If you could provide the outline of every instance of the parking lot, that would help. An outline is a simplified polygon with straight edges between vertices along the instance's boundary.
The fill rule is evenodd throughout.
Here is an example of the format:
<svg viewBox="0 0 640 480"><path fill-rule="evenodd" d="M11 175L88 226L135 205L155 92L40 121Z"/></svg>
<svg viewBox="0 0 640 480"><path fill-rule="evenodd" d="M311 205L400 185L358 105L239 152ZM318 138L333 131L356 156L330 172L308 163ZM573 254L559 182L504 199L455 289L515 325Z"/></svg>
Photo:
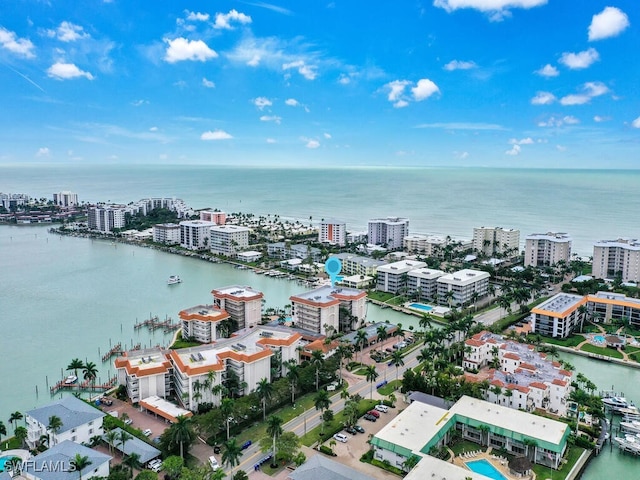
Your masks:
<svg viewBox="0 0 640 480"><path fill-rule="evenodd" d="M152 433L148 436L152 439L161 435L166 429L170 427L170 423L161 417L156 417L156 415L145 410L141 410L128 403L109 397L109 400L112 401L112 405L101 405L102 410L108 414L116 414L118 418L123 419L123 414L126 414L131 421L131 427L144 431L148 428Z"/></svg>

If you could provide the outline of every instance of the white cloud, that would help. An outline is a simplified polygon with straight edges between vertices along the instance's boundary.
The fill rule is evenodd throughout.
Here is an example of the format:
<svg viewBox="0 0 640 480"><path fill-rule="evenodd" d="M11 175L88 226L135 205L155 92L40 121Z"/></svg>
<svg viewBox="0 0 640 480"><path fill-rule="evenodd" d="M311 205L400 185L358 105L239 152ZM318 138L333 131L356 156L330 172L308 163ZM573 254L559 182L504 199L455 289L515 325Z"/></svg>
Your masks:
<svg viewBox="0 0 640 480"><path fill-rule="evenodd" d="M418 81L416 86L412 88L412 92L413 96L416 101L420 101L424 100L428 98L432 95L440 92L439 89L435 83L429 79L422 79Z"/></svg>
<svg viewBox="0 0 640 480"><path fill-rule="evenodd" d="M217 13L216 16L214 26L215 29L232 29L232 23L247 24L251 23L252 21L251 17L242 13L241 13L234 9L233 9L226 14L221 13Z"/></svg>
<svg viewBox="0 0 640 480"><path fill-rule="evenodd" d="M158 131L158 127L154 126L152 127L150 127L149 131L154 132Z"/></svg>
<svg viewBox="0 0 640 480"><path fill-rule="evenodd" d="M205 13L186 11L187 14L186 19L190 21L208 21L210 17L210 15L206 13Z"/></svg>
<svg viewBox="0 0 640 480"><path fill-rule="evenodd" d="M230 134L222 130L217 129L213 131L207 131L203 133L200 138L207 141L212 140L216 141L219 140L225 140L234 138Z"/></svg>
<svg viewBox="0 0 640 480"><path fill-rule="evenodd" d="M604 117L599 115L595 115L593 118L594 121L598 123L609 121L611 119L608 117Z"/></svg>
<svg viewBox="0 0 640 480"><path fill-rule="evenodd" d="M140 99L141 100L136 100L131 103L133 106L138 107L146 104L150 104L148 100Z"/></svg>
<svg viewBox="0 0 640 480"><path fill-rule="evenodd" d="M272 106L272 101L265 97L256 97L253 102L256 107L261 110L268 106Z"/></svg>
<svg viewBox="0 0 640 480"><path fill-rule="evenodd" d="M308 139L306 144L306 148L312 149L316 149L320 147L320 145L319 141L312 139Z"/></svg>
<svg viewBox="0 0 640 480"><path fill-rule="evenodd" d="M325 139L330 139L332 138L331 134L325 132L323 135Z"/></svg>
<svg viewBox="0 0 640 480"><path fill-rule="evenodd" d="M563 152L567 150L567 147L562 145L556 145L556 149L561 152Z"/></svg>
<svg viewBox="0 0 640 480"><path fill-rule="evenodd" d="M82 70L78 68L75 64L62 63L58 62L60 63L56 63L47 69L47 73L49 77L54 78L60 80L71 79L80 77L84 77L92 81L95 77L90 73Z"/></svg>
<svg viewBox="0 0 640 480"><path fill-rule="evenodd" d="M388 99L391 103L396 101L403 95L405 88L411 83L405 80L399 81L401 80L397 80L390 82L386 85L390 90L388 95Z"/></svg>
<svg viewBox="0 0 640 480"><path fill-rule="evenodd" d="M409 102L405 100L402 99L397 101L393 104L394 108L403 108L408 106L409 104Z"/></svg>
<svg viewBox="0 0 640 480"><path fill-rule="evenodd" d="M552 128L554 127L558 128L564 125L572 125L580 123L579 119L573 116L564 116L563 118L559 118L552 116L548 120L544 121L540 121L538 124L539 127L548 127Z"/></svg>
<svg viewBox="0 0 640 480"><path fill-rule="evenodd" d="M477 68L477 65L472 61L466 61L452 60L443 67L446 71L463 70L467 70Z"/></svg>
<svg viewBox="0 0 640 480"><path fill-rule="evenodd" d="M280 124L282 119L281 117L274 115L270 116L264 115L260 117L260 121L267 122L273 122L277 124Z"/></svg>
<svg viewBox="0 0 640 480"><path fill-rule="evenodd" d="M469 156L469 152L466 151L460 152L455 151L454 154L458 159L463 160L468 158Z"/></svg>
<svg viewBox="0 0 640 480"><path fill-rule="evenodd" d="M578 105L589 103L591 99L605 94L609 92L609 88L601 82L587 82L581 86L581 93L566 95L560 99L560 103L565 106Z"/></svg>
<svg viewBox="0 0 640 480"><path fill-rule="evenodd" d="M535 72L537 74L541 76L548 77L555 77L559 75L559 72L557 68L549 64L546 64L545 66Z"/></svg>
<svg viewBox="0 0 640 480"><path fill-rule="evenodd" d="M202 80L202 85L207 88L215 88L215 84L214 82L207 79L208 78L203 77Z"/></svg>
<svg viewBox="0 0 640 480"><path fill-rule="evenodd" d="M271 138L267 138L266 141L266 143L270 144L274 144L277 143L275 139Z"/></svg>
<svg viewBox="0 0 640 480"><path fill-rule="evenodd" d="M518 140L514 138L509 140L509 144L516 145L526 145L535 144L534 140L530 137L527 137L520 140Z"/></svg>
<svg viewBox="0 0 640 480"><path fill-rule="evenodd" d="M347 85L351 83L351 78L349 75L345 74L341 74L338 79L338 83L342 85Z"/></svg>
<svg viewBox="0 0 640 480"><path fill-rule="evenodd" d="M599 54L593 47L577 53L567 52L563 53L559 61L567 67L571 69L584 69L589 67L595 62L599 60Z"/></svg>
<svg viewBox="0 0 640 480"><path fill-rule="evenodd" d="M30 40L23 38L18 38L15 33L4 28L0 27L0 46L5 49L13 53L28 58L36 57L33 51L36 48Z"/></svg>
<svg viewBox="0 0 640 480"><path fill-rule="evenodd" d="M51 152L50 153L50 149L47 147L40 147L36 153L37 158L38 157L49 157Z"/></svg>
<svg viewBox="0 0 640 480"><path fill-rule="evenodd" d="M517 156L521 152L521 148L520 145L516 144L514 144L510 150L505 151L505 154L513 156Z"/></svg>
<svg viewBox="0 0 640 480"><path fill-rule="evenodd" d="M289 106L295 107L300 105L300 104L296 99L290 98L286 100L285 99L285 104Z"/></svg>
<svg viewBox="0 0 640 480"><path fill-rule="evenodd" d="M563 117L563 122L566 124L578 124L581 122L576 117L572 116L567 116Z"/></svg>
<svg viewBox="0 0 640 480"><path fill-rule="evenodd" d="M588 37L589 41L599 40L611 37L616 36L625 30L630 24L628 17L623 11L615 7L608 6L601 12L593 16L588 31Z"/></svg>
<svg viewBox="0 0 640 480"><path fill-rule="evenodd" d="M528 9L546 4L548 0L433 0L434 6L442 8L449 12L455 11L455 10L468 8L478 10L488 14L491 21L500 21L511 15L510 9L517 8Z"/></svg>
<svg viewBox="0 0 640 480"><path fill-rule="evenodd" d="M531 104L536 105L547 105L552 103L556 101L556 97L552 93L543 91L539 91L534 98L531 99Z"/></svg>
<svg viewBox="0 0 640 480"><path fill-rule="evenodd" d="M317 67L305 64L304 60L297 60L297 61L286 63L282 65L282 69L286 71L290 69L294 69L298 71L303 77L309 80L314 80L317 76Z"/></svg>
<svg viewBox="0 0 640 480"><path fill-rule="evenodd" d="M635 128L640 128L640 117L638 117L632 122L632 126Z"/></svg>
<svg viewBox="0 0 640 480"><path fill-rule="evenodd" d="M168 45L166 51L164 60L170 63L187 60L203 62L212 58L218 57L217 53L206 45L206 43L201 40L189 40L185 38L179 37L172 40L165 38L164 40Z"/></svg>
<svg viewBox="0 0 640 480"><path fill-rule="evenodd" d="M63 21L56 30L47 30L47 35L52 38L56 38L63 42L73 42L83 38L87 38L91 36L84 31L83 27L72 23L71 22Z"/></svg>

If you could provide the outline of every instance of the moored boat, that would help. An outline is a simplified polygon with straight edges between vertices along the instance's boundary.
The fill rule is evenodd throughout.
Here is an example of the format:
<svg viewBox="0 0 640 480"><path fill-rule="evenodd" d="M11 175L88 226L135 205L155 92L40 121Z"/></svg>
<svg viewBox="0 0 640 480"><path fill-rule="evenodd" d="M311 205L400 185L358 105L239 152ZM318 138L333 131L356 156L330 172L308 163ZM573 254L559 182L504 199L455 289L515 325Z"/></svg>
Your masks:
<svg viewBox="0 0 640 480"><path fill-rule="evenodd" d="M175 275L171 275L168 279L167 282L168 285L172 285L174 284L181 283L181 280L179 276Z"/></svg>

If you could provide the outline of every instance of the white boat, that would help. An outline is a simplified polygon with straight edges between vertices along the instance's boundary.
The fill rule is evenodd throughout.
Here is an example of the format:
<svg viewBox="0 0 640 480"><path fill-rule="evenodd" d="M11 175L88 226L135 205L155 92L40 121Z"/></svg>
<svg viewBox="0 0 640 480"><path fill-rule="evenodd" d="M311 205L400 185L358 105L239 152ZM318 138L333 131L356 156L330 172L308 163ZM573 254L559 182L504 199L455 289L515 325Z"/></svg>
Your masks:
<svg viewBox="0 0 640 480"><path fill-rule="evenodd" d="M620 422L620 426L625 433L627 433L640 434L640 421L636 420L632 420L630 421L622 421Z"/></svg>
<svg viewBox="0 0 640 480"><path fill-rule="evenodd" d="M181 280L179 276L175 275L171 275L168 279L167 282L168 285L172 285L174 284L181 283Z"/></svg>
<svg viewBox="0 0 640 480"><path fill-rule="evenodd" d="M623 414L630 413L630 411L637 411L636 407L623 396L613 394L615 395L606 395L602 397L602 401L606 408L611 409L614 413Z"/></svg>
<svg viewBox="0 0 640 480"><path fill-rule="evenodd" d="M77 382L78 378L74 375L70 375L64 380L64 384L67 385L71 385Z"/></svg>

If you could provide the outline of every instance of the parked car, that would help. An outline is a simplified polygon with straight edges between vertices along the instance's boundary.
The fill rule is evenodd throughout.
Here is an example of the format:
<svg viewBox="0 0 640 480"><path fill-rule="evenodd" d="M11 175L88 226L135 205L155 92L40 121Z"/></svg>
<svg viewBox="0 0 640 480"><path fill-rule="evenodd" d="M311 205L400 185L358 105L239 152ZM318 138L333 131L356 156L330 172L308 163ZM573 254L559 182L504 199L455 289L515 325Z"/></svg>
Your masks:
<svg viewBox="0 0 640 480"><path fill-rule="evenodd" d="M216 454L220 454L221 452L221 446L219 445L214 445L213 448L214 453Z"/></svg>
<svg viewBox="0 0 640 480"><path fill-rule="evenodd" d="M365 429L359 425L354 425L353 429L354 428L358 433L365 433Z"/></svg>
<svg viewBox="0 0 640 480"><path fill-rule="evenodd" d="M348 438L347 436L341 433L337 433L333 435L333 437L334 439L340 442L345 443L347 442Z"/></svg>
<svg viewBox="0 0 640 480"><path fill-rule="evenodd" d="M244 450L248 448L252 445L252 441L250 440L249 440L242 444L241 449L242 450Z"/></svg>
<svg viewBox="0 0 640 480"><path fill-rule="evenodd" d="M146 436L148 437L152 435L152 433L151 429L145 429L142 433Z"/></svg>
<svg viewBox="0 0 640 480"><path fill-rule="evenodd" d="M377 417L372 415L368 413L366 414L362 417L366 420L374 422L377 420Z"/></svg>
<svg viewBox="0 0 640 480"><path fill-rule="evenodd" d="M133 422L131 418L128 418L124 420L124 423L127 425L131 425Z"/></svg>
<svg viewBox="0 0 640 480"><path fill-rule="evenodd" d="M388 406L381 404L379 404L375 406L375 410L385 413L388 413Z"/></svg>
<svg viewBox="0 0 640 480"><path fill-rule="evenodd" d="M374 416L374 417L379 418L380 415L379 412L374 409L367 412L367 413Z"/></svg>
<svg viewBox="0 0 640 480"><path fill-rule="evenodd" d="M215 457L211 456L209 458L209 464L214 471L218 470L220 467L218 462Z"/></svg>
<svg viewBox="0 0 640 480"><path fill-rule="evenodd" d="M352 434L352 435L356 435L358 433L355 428L351 426L347 426L345 429L346 432Z"/></svg>

